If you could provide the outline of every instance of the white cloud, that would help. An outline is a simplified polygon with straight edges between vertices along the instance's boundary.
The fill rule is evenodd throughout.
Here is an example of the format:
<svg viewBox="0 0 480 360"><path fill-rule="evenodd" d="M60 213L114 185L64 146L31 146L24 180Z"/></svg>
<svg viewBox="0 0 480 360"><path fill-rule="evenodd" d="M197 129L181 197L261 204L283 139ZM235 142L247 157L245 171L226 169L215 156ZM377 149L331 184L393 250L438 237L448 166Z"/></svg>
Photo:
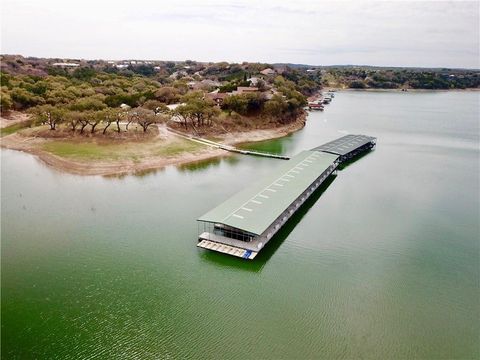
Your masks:
<svg viewBox="0 0 480 360"><path fill-rule="evenodd" d="M341 1L337 2L309 1L192 1L158 1L140 0L132 1L96 0L74 1L44 0L40 1L4 0L2 4L2 53L18 53L31 56L118 59L125 58L218 61L222 60L233 61L287 62L317 64L363 64L409 66L479 67L479 2L425 2Z"/></svg>

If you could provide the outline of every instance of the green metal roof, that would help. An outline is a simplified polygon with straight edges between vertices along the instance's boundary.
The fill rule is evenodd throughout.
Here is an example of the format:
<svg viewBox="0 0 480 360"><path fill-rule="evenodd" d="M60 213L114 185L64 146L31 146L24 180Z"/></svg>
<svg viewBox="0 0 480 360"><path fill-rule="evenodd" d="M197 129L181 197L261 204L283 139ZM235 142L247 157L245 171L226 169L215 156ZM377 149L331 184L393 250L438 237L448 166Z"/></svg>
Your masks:
<svg viewBox="0 0 480 360"><path fill-rule="evenodd" d="M363 135L356 135L350 134L337 139L317 147L311 150L322 151L339 155L345 155L353 151L366 144L371 142L377 138L369 136Z"/></svg>
<svg viewBox="0 0 480 360"><path fill-rule="evenodd" d="M338 155L315 151L303 151L289 160L283 162L266 177L242 190L226 201L205 214L197 220L201 221L219 223L234 227L258 235L262 234L281 214L299 196L337 159Z"/></svg>

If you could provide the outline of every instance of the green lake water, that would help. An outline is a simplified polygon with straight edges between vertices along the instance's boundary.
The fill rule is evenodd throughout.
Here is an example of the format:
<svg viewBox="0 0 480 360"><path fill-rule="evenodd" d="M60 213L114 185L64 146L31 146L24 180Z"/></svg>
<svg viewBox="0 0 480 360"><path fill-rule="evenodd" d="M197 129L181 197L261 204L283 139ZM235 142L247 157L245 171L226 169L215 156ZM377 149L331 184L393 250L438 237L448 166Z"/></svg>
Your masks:
<svg viewBox="0 0 480 360"><path fill-rule="evenodd" d="M342 170L312 198L252 262L198 249L196 218L274 168L280 160L239 155L140 175L110 178L73 176L55 171L28 154L1 150L1 359L121 359L188 358L192 359L421 358L479 358L480 315L479 174L479 92L411 92L339 92L323 113L310 113L306 128L288 137L248 147L291 155L352 132L378 136L377 148Z"/></svg>

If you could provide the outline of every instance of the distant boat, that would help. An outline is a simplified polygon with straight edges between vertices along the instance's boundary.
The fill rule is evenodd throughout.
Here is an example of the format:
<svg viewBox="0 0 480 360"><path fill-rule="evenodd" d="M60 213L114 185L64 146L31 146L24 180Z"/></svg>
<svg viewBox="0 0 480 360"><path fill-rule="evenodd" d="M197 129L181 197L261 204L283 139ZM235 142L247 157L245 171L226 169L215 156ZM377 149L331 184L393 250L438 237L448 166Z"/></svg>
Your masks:
<svg viewBox="0 0 480 360"><path fill-rule="evenodd" d="M318 103L309 103L308 106L309 110L318 110L323 111L324 109L323 105Z"/></svg>

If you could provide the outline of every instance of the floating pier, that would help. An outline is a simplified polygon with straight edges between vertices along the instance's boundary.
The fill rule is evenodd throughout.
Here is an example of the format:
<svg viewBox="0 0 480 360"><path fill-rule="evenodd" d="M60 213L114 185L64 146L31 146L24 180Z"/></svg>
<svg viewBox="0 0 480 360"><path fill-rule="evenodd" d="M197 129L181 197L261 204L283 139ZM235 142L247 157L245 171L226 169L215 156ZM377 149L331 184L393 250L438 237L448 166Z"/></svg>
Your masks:
<svg viewBox="0 0 480 360"><path fill-rule="evenodd" d="M258 253L290 218L337 168L339 164L373 148L376 143L376 138L363 135L348 135L310 150L303 151L289 160L281 163L279 167L259 182L253 184L202 216L198 219L199 233L198 247L223 253L247 259L254 259Z"/></svg>

